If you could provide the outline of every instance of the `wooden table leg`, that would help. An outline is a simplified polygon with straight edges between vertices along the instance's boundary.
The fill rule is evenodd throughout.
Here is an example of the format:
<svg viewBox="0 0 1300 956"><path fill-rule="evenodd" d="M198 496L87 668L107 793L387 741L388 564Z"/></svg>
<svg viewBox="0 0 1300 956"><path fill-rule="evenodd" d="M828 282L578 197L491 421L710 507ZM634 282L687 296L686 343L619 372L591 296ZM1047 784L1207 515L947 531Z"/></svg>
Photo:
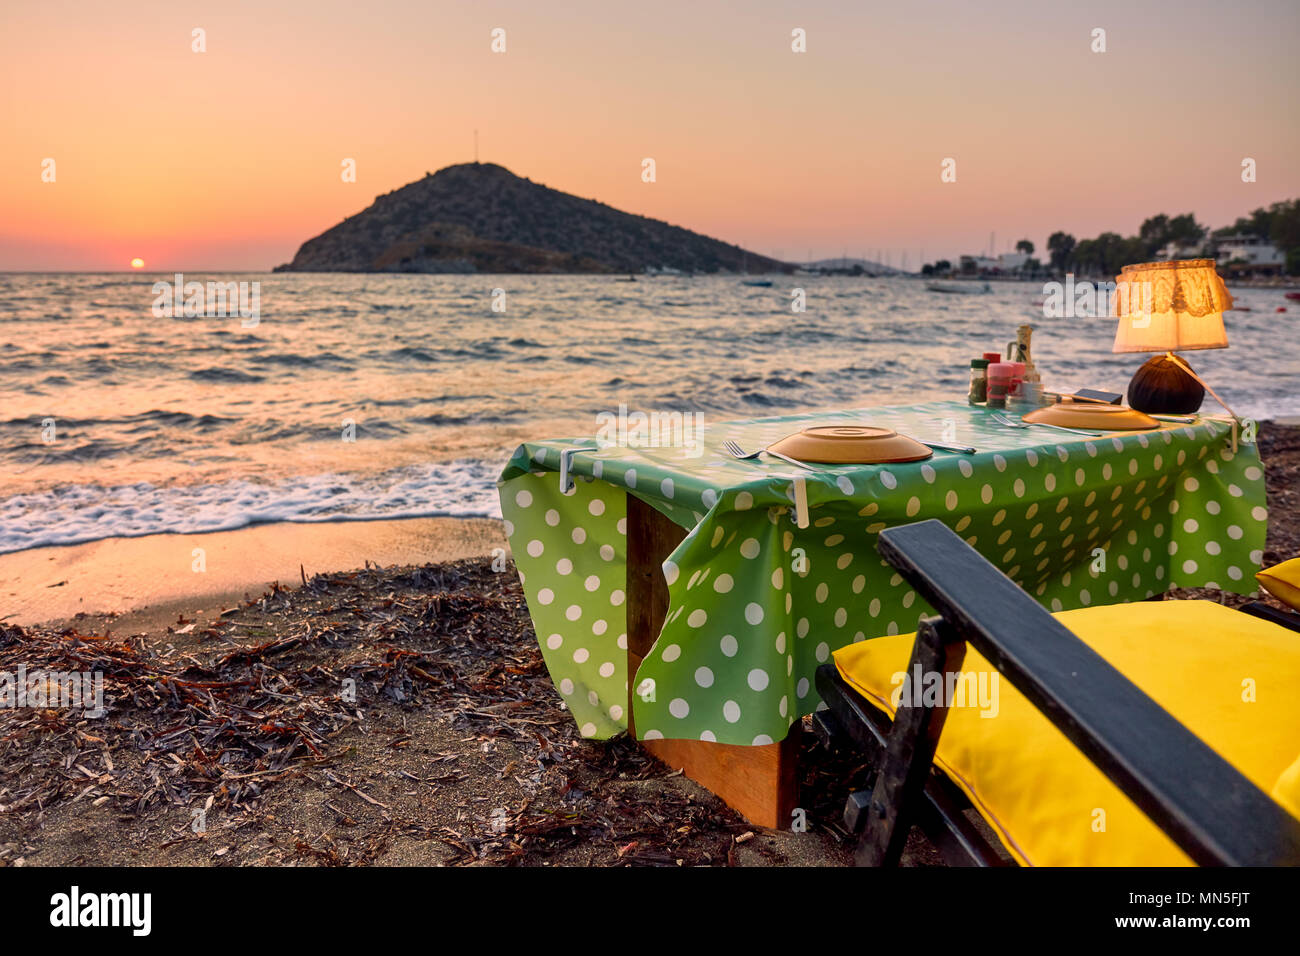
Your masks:
<svg viewBox="0 0 1300 956"><path fill-rule="evenodd" d="M784 740L765 746L737 746L693 740L662 740L640 741L642 747L659 759L704 786L756 825L772 828L789 827L797 790L796 765L801 724L797 720ZM649 505L629 493L627 497L627 614L629 694L629 732L635 737L632 703L638 685L637 670L659 636L669 605L668 589L660 565L685 537L686 531Z"/></svg>

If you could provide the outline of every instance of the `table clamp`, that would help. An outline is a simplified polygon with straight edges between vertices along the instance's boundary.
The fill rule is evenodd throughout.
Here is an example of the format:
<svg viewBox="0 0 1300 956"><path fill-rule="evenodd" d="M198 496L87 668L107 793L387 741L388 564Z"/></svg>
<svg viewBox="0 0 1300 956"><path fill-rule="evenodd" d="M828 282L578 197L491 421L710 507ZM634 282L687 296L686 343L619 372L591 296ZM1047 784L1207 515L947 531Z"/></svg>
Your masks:
<svg viewBox="0 0 1300 956"><path fill-rule="evenodd" d="M802 529L808 527L810 523L807 496L806 480L804 476L795 474L788 476L792 480L793 502L793 507L786 506L779 509L779 513L788 514L793 524Z"/></svg>
<svg viewBox="0 0 1300 956"><path fill-rule="evenodd" d="M570 474L573 457L576 453L599 450L599 446L587 446L568 448L560 452L559 482L561 493L567 495L574 490L575 486Z"/></svg>

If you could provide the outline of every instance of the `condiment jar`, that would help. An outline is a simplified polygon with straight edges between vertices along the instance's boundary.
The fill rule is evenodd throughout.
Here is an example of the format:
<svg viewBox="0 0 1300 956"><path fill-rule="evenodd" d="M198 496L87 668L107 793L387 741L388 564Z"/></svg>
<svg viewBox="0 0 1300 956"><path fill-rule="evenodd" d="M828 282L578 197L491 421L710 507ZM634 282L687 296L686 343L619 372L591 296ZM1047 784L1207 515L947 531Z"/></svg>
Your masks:
<svg viewBox="0 0 1300 956"><path fill-rule="evenodd" d="M998 408L1005 408L1007 396L1011 389L1014 382L1014 364L1006 362L995 362L987 366L988 385L987 392L987 402L989 407Z"/></svg>

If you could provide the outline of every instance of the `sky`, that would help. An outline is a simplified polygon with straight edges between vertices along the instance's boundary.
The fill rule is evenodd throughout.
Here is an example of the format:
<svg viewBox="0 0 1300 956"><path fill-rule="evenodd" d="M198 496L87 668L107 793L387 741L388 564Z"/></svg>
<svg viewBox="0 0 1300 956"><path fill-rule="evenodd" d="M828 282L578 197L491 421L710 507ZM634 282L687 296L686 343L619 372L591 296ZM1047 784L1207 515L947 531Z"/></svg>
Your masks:
<svg viewBox="0 0 1300 956"><path fill-rule="evenodd" d="M1007 248L1026 237L1042 252L1048 234L1061 228L1082 239L1109 230L1131 235L1148 215L1190 212L1216 228L1257 207L1300 195L1300 4L1289 2L857 2L445 2L414 0L109 4L47 0L0 9L0 271L118 270L140 256L151 270L261 271L291 259L299 244L369 205L375 197L451 164L473 160L476 128L480 157L544 184L787 259L888 255L894 266ZM941 163L955 159L956 182L941 182ZM1245 158L1255 159L1256 182L1241 181ZM356 182L340 177L343 160L356 160ZM641 181L644 158L655 159L656 180ZM806 32L806 53L791 50L795 29ZM496 28L505 30L505 53L491 50ZM1105 52L1093 52L1095 29L1105 30ZM194 29L204 30L205 52L194 52Z"/></svg>

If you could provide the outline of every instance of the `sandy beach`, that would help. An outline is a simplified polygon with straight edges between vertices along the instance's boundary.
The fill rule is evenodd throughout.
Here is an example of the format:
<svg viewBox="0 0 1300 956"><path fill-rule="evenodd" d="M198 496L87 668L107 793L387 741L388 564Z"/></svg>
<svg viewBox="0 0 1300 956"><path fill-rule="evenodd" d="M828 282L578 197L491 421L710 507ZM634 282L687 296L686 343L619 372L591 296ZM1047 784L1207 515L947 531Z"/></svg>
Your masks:
<svg viewBox="0 0 1300 956"><path fill-rule="evenodd" d="M496 572L487 556L317 574L291 587L250 588L290 563L356 552L356 540L331 552L318 528L265 528L233 532L214 549L222 555L267 547L254 571L220 580L222 589L172 597L167 585L148 586L148 570L165 575L166 555L193 540L104 542L64 557L58 568L82 586L101 579L123 583L111 601L90 595L80 606L125 607L124 613L85 613L28 628L0 624L0 671L85 668L105 674L106 719L83 718L80 711L21 708L0 713L0 866L71 865L823 865L849 862L832 833L837 790L825 784L826 758L809 764L811 814L829 826L810 835L757 830L710 793L625 740L582 741L544 667L513 563ZM420 555L497 547L496 522L414 521L367 526L365 554ZM128 585L118 565L102 566L105 552L117 560L139 556ZM37 573L12 561L10 573Z"/></svg>
<svg viewBox="0 0 1300 956"><path fill-rule="evenodd" d="M77 615L124 616L120 626L147 628L181 614L191 618L220 611L250 594L259 595L276 580L286 586L315 575L367 566L418 565L489 556L495 548L509 549L500 521L488 519L421 518L417 519L331 523L277 523L224 532L107 539L78 545L41 548L0 555L0 621L11 624L67 621ZM196 549L203 551L202 571L196 571Z"/></svg>

